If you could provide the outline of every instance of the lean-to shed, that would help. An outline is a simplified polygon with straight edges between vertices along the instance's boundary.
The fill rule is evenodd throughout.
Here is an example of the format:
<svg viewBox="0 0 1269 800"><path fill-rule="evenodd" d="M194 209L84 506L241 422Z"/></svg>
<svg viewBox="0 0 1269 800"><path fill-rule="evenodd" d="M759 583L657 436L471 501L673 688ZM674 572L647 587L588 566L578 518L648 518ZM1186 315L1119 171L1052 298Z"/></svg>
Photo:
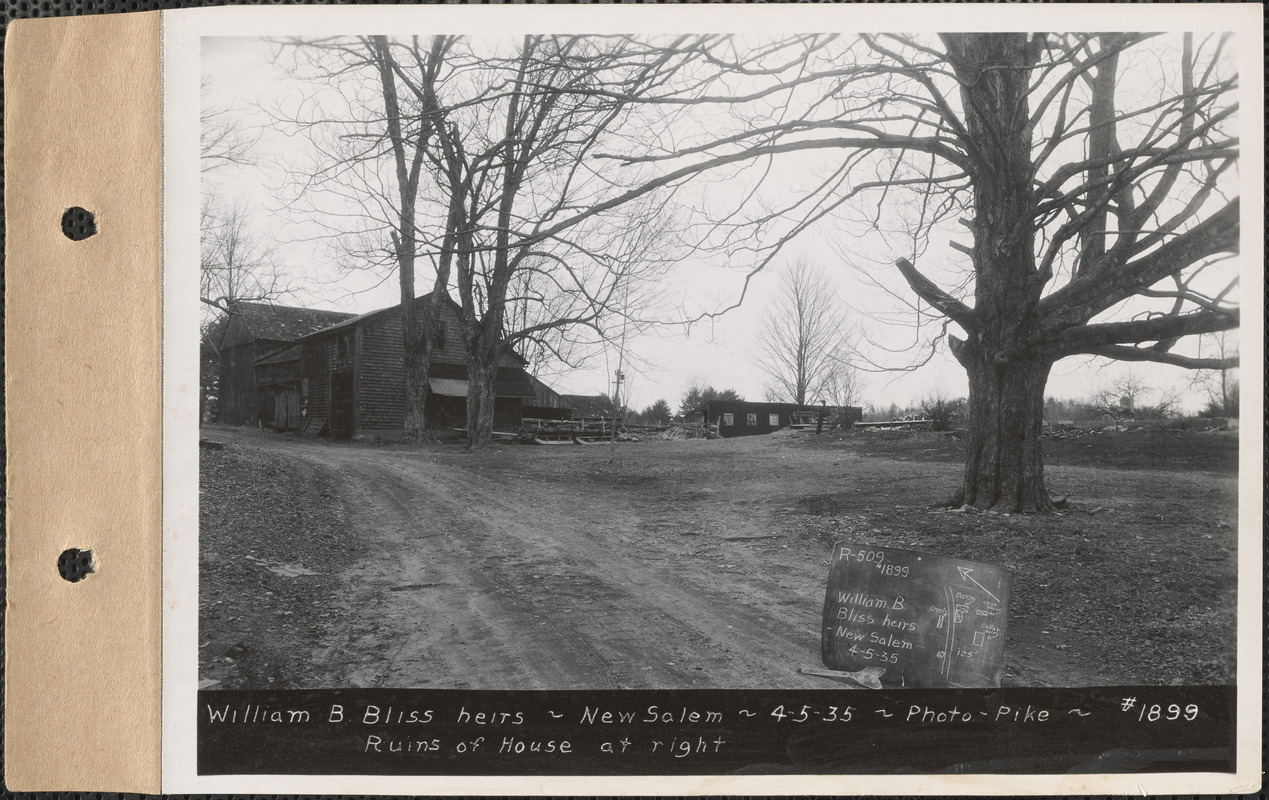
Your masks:
<svg viewBox="0 0 1269 800"><path fill-rule="evenodd" d="M725 438L748 435L766 434L790 426L792 422L792 414L804 407L793 403L750 402L744 401L716 401L708 402L698 410L694 416L703 423L717 425L719 436Z"/></svg>
<svg viewBox="0 0 1269 800"><path fill-rule="evenodd" d="M794 403L751 402L743 401L716 401L705 404L693 415L697 421L718 426L719 437L726 438L748 435L767 434L796 424L800 421L794 417L795 412L801 412L799 416L809 414L813 420L823 411L826 417L845 428L862 418L862 409L850 406L844 407L801 406Z"/></svg>

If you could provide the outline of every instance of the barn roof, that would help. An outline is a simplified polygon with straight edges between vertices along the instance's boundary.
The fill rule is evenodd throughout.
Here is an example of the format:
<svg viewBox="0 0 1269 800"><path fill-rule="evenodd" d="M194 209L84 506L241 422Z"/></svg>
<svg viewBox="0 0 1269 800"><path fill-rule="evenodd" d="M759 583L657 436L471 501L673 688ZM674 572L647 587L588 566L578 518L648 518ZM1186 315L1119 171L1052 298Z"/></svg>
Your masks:
<svg viewBox="0 0 1269 800"><path fill-rule="evenodd" d="M328 324L322 328L309 331L304 335L323 335L359 324L365 320L389 312L399 311L400 307L399 303L358 315L346 314L340 319ZM428 293L415 298L414 302L418 304L430 297L432 293ZM457 304L446 294L441 298L455 308L459 308Z"/></svg>
<svg viewBox="0 0 1269 800"><path fill-rule="evenodd" d="M571 395L567 394L562 396L564 403L581 417L614 416L615 410L612 399L605 395Z"/></svg>
<svg viewBox="0 0 1269 800"><path fill-rule="evenodd" d="M355 315L343 312L273 305L264 303L240 302L233 305L230 314L239 316L246 325L255 339L282 342L293 342L308 334L349 319Z"/></svg>
<svg viewBox="0 0 1269 800"><path fill-rule="evenodd" d="M749 413L789 413L800 410L807 409L819 410L820 405L800 405L795 403L775 402L759 402L739 400L708 400L693 411L691 415L706 413L710 410L720 413L730 412Z"/></svg>
<svg viewBox="0 0 1269 800"><path fill-rule="evenodd" d="M306 334L304 338L313 339L356 326L368 319L391 312L399 312L401 304L396 304L358 315L345 315L345 318L318 330L313 330ZM507 352L513 359L523 365L528 363L520 353L512 349ZM462 309L449 295L442 295L442 300L454 309ZM431 292L415 298L414 303L418 305L431 296ZM529 392L527 396L533 396L533 392Z"/></svg>

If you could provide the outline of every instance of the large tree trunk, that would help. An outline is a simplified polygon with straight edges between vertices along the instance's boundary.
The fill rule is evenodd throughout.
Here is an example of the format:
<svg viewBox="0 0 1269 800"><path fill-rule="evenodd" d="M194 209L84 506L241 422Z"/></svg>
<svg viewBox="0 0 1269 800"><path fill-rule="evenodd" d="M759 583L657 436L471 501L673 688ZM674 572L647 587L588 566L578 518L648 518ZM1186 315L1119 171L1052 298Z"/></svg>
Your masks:
<svg viewBox="0 0 1269 800"><path fill-rule="evenodd" d="M962 485L950 503L1004 512L1038 512L1053 510L1044 481L1041 441L1044 394L1051 363L1035 359L1010 360L997 364L980 349L966 345L959 354L969 376L968 447Z"/></svg>
<svg viewBox="0 0 1269 800"><path fill-rule="evenodd" d="M974 242L972 253L976 274L975 301L966 341L955 340L954 353L969 375L969 444L962 487L956 499L973 507L1003 511L1044 511L1053 509L1044 487L1040 441L1044 391L1052 361L1038 340L1036 312L1044 282L1037 272L1032 196L1031 131L1028 120L1029 67L1035 63L1041 41L1019 34L946 34L951 60L960 82L968 141L973 145Z"/></svg>
<svg viewBox="0 0 1269 800"><path fill-rule="evenodd" d="M405 402L404 437L405 441L415 441L423 437L425 426L426 399L429 385L430 345L431 337L427 335L429 314L418 315L414 301L414 253L399 246L400 294L406 404Z"/></svg>
<svg viewBox="0 0 1269 800"><path fill-rule="evenodd" d="M496 354L469 353L468 367L467 424L468 448L472 450L483 449L492 439L496 390L496 381L498 369Z"/></svg>
<svg viewBox="0 0 1269 800"><path fill-rule="evenodd" d="M426 420L426 402L430 378L430 349L427 345L425 330L418 330L423 326L412 320L403 324L406 403L404 425L406 441L414 441L420 439L424 434ZM402 317L413 318L412 306L408 306Z"/></svg>
<svg viewBox="0 0 1269 800"><path fill-rule="evenodd" d="M394 62L386 36L376 36L370 49L378 68L386 115L386 123L395 163L400 207L392 237L399 268L400 298L405 389L404 440L413 441L424 435L432 334L431 322L434 318L430 306L421 323L415 312L415 263L418 247L415 214L418 179L431 129L426 126L418 135L417 142L411 141L412 154L407 158L407 137L403 129L393 67Z"/></svg>

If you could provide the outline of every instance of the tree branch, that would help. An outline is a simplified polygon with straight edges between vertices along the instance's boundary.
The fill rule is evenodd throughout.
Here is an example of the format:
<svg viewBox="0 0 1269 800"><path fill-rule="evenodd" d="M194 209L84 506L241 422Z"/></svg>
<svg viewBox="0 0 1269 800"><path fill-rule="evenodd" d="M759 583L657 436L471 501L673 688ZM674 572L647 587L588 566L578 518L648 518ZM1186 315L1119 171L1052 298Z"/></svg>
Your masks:
<svg viewBox="0 0 1269 800"><path fill-rule="evenodd" d="M936 285L916 269L912 263L904 258L900 258L894 264L917 296L961 326L966 332L973 333L977 328L975 317L971 309Z"/></svg>
<svg viewBox="0 0 1269 800"><path fill-rule="evenodd" d="M1169 276L1210 256L1225 252L1237 252L1240 232L1239 213L1241 204L1236 198L1207 219L1135 261L1110 268L1094 270L1043 299L1039 307L1041 329L1053 334L1069 326L1083 323L1098 313Z"/></svg>
<svg viewBox="0 0 1269 800"><path fill-rule="evenodd" d="M1097 349L1110 345L1159 341L1189 335L1220 332L1238 327L1240 315L1236 308L1225 312L1214 312L1206 311L1182 315L1166 315L1121 322L1091 324L1069 329L1058 335L1055 340L1058 353L1063 356L1092 352ZM1151 354L1162 355L1163 351L1151 350Z"/></svg>
<svg viewBox="0 0 1269 800"><path fill-rule="evenodd" d="M1108 345L1102 347L1090 348L1083 351L1084 354L1096 355L1123 361L1146 361L1171 365L1191 369L1207 369L1220 370L1236 368L1240 365L1238 355L1220 358L1212 358L1190 357L1151 349L1119 345Z"/></svg>

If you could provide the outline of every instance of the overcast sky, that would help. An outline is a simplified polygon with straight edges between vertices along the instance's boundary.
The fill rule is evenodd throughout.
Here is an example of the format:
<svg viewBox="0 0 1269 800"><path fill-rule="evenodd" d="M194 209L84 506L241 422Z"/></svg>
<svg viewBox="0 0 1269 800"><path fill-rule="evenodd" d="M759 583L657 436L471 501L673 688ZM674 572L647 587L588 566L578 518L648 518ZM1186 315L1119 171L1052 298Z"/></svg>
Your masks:
<svg viewBox="0 0 1269 800"><path fill-rule="evenodd" d="M337 282L333 251L312 238L313 232L293 213L279 207L286 177L281 164L302 154L305 140L283 134L261 110L295 103L319 90L291 79L269 62L272 46L259 38L203 38L202 62L207 104L238 118L243 129L259 137L254 148L255 165L219 169L203 185L221 198L249 205L254 232L272 247L278 260L305 287L285 302L361 313L390 305L398 300L397 281L355 274ZM629 405L638 409L664 397L674 409L687 387L694 382L738 390L747 400L763 400L766 380L752 362L757 326L779 280L770 270L754 278L742 307L689 331L667 329L637 337L627 344L635 359L627 361ZM910 328L885 325L867 313L894 304L838 256L830 231L814 230L800 236L779 258L776 268L800 256L825 269L853 320L890 349L899 349L914 337ZM1187 408L1198 409L1203 400L1188 388L1191 372L1162 365L1109 363L1099 359L1073 358L1055 364L1046 394L1063 398L1086 398L1130 369L1152 387L1178 390ZM936 393L955 398L967 394L964 372L943 348L923 367L911 372L861 372L864 404L884 408L893 403L904 406ZM610 392L618 355L615 348L583 368L547 379L560 392L586 394ZM688 264L674 274L676 291L732 298L741 286L737 280L720 281L716 272ZM851 241L864 261L887 262L893 258L876 241ZM426 287L431 279L420 273L418 287Z"/></svg>

